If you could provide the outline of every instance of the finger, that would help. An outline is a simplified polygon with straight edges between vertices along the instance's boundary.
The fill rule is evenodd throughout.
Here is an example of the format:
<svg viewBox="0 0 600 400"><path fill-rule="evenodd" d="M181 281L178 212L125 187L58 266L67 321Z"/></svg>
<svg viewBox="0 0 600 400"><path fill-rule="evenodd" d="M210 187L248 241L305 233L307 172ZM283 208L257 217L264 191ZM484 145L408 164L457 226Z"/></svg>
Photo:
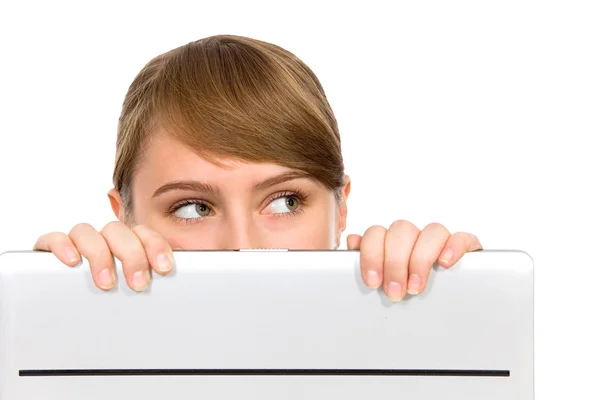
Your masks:
<svg viewBox="0 0 600 400"><path fill-rule="evenodd" d="M441 253L450 235L449 231L441 224L434 223L428 225L420 232L410 258L408 271L409 275L408 282L408 293L414 295L421 293L424 289L428 281L431 269Z"/></svg>
<svg viewBox="0 0 600 400"><path fill-rule="evenodd" d="M347 246L348 250L359 250L362 238L362 236L356 234L352 234L347 236Z"/></svg>
<svg viewBox="0 0 600 400"><path fill-rule="evenodd" d="M407 286L408 265L412 251L420 231L416 226L407 221L400 220L393 223L387 233L385 239L385 259L383 273L384 290L389 298L394 301L402 300L406 292Z"/></svg>
<svg viewBox="0 0 600 400"><path fill-rule="evenodd" d="M152 269L159 274L167 274L173 270L174 260L172 249L166 240L157 232L143 225L138 225L133 228L133 231L140 240L145 252L148 261Z"/></svg>
<svg viewBox="0 0 600 400"><path fill-rule="evenodd" d="M149 284L151 279L150 268L144 247L135 233L128 227L117 220L106 225L101 232L109 247L112 253L122 262L123 272L128 285L132 289L136 291L143 291Z"/></svg>
<svg viewBox="0 0 600 400"><path fill-rule="evenodd" d="M439 264L446 268L453 266L465 253L483 249L482 246L478 238L472 234L463 232L459 232L450 236L438 261Z"/></svg>
<svg viewBox="0 0 600 400"><path fill-rule="evenodd" d="M360 262L361 274L365 283L369 288L374 289L378 288L381 284L383 274L384 252L384 243L387 230L381 226L371 226L365 233L360 242Z"/></svg>
<svg viewBox="0 0 600 400"><path fill-rule="evenodd" d="M109 290L114 286L116 279L114 259L106 242L100 233L89 224L82 223L77 225L70 231L69 236L83 257L89 261L91 271L94 282L97 287L105 290Z"/></svg>
<svg viewBox="0 0 600 400"><path fill-rule="evenodd" d="M69 266L75 266L80 263L81 257L74 244L67 234L60 232L54 232L41 236L34 245L34 250L47 251L52 252L60 261Z"/></svg>

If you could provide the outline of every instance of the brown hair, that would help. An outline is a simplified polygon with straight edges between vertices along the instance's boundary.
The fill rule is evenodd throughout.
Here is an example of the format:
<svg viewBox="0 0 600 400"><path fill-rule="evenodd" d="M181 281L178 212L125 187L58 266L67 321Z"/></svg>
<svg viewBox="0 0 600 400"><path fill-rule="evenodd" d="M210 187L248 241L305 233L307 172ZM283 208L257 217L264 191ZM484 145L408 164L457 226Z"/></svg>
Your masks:
<svg viewBox="0 0 600 400"><path fill-rule="evenodd" d="M292 53L272 44L248 38L229 35L218 35L195 41L154 58L137 75L126 94L118 128L116 159L113 181L124 200L126 210L131 210L130 186L143 146L152 132L159 126L203 157L217 163L219 157L236 159L252 162L269 162L303 171L339 195L344 183L344 170L339 133L336 120L320 83L312 71Z"/></svg>

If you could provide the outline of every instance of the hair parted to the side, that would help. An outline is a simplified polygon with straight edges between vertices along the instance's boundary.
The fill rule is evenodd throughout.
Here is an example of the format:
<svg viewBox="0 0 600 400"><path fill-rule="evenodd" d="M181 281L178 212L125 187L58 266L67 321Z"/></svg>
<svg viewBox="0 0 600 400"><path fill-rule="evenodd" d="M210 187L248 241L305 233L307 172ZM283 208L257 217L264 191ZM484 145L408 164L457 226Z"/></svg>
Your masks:
<svg viewBox="0 0 600 400"><path fill-rule="evenodd" d="M119 121L115 167L113 177L114 185L123 198L126 211L132 210L130 187L135 170L149 136L160 127L202 156L218 164L220 158L241 160L249 162L268 162L300 170L323 184L338 196L344 182L344 170L339 133L336 120L320 83L312 71L293 54L273 44L240 36L218 35L195 41L154 58L138 74L127 92Z"/></svg>

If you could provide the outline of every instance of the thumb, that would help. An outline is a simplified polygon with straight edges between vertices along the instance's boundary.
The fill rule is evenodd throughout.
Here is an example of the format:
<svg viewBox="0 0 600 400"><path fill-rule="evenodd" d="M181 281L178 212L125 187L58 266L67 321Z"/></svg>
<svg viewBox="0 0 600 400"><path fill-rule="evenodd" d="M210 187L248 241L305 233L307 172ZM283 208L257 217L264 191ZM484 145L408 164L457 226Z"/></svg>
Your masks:
<svg viewBox="0 0 600 400"><path fill-rule="evenodd" d="M356 234L352 234L347 236L347 246L348 250L360 250L360 245L362 240L362 236Z"/></svg>

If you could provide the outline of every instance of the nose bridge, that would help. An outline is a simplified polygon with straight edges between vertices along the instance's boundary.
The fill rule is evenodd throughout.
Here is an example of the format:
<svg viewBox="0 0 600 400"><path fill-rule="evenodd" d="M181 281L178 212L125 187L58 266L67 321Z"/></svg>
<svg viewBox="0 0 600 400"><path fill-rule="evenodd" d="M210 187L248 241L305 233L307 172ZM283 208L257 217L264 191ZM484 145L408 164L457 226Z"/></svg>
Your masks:
<svg viewBox="0 0 600 400"><path fill-rule="evenodd" d="M225 219L226 228L223 231L223 235L221 240L223 249L237 249L258 248L263 247L262 240L260 236L260 232L252 216L245 213L236 213L228 215Z"/></svg>

